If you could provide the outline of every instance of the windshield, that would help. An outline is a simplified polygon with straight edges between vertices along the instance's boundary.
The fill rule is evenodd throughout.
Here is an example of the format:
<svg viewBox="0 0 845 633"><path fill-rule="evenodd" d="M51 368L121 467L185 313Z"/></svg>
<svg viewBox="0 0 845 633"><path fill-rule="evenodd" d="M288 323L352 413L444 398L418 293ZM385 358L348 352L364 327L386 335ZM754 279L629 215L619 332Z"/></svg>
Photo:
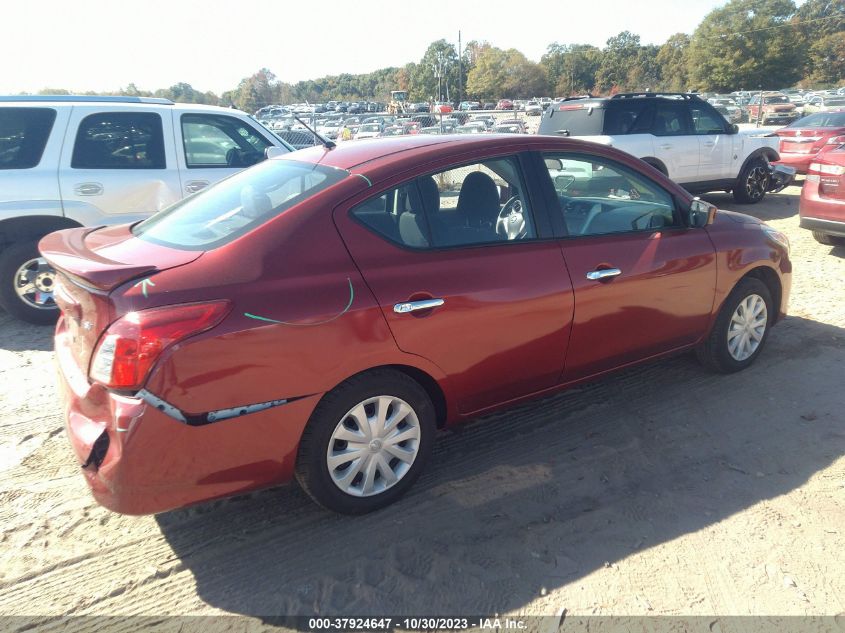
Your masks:
<svg viewBox="0 0 845 633"><path fill-rule="evenodd" d="M170 247L188 250L208 250L229 242L264 223L347 176L348 171L289 160L266 160L260 164L236 174L195 195L189 197L137 224L132 229L133 235L144 240Z"/></svg>
<svg viewBox="0 0 845 633"><path fill-rule="evenodd" d="M791 103L787 97L783 96L773 96L769 97L764 97L764 104L787 104Z"/></svg>
<svg viewBox="0 0 845 633"><path fill-rule="evenodd" d="M787 126L790 128L802 128L809 127L813 128L836 127L845 127L845 111L839 112L820 112L809 115L798 120Z"/></svg>

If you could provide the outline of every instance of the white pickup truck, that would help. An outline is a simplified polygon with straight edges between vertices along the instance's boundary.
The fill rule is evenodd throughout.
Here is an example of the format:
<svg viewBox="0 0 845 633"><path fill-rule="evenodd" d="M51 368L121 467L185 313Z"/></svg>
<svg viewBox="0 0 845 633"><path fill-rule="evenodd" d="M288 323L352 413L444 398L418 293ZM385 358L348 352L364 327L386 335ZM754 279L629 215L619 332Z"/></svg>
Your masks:
<svg viewBox="0 0 845 633"><path fill-rule="evenodd" d="M36 323L52 323L58 314L52 295L53 272L35 248L41 237L57 229L125 223L139 220L263 159L268 146L288 152L293 148L241 111L221 107L174 103L165 99L126 97L49 96L41 97L0 97L0 306L14 316Z"/></svg>
<svg viewBox="0 0 845 633"><path fill-rule="evenodd" d="M756 203L763 199L767 191L780 190L792 181L794 169L774 167L769 164L780 159L777 150L779 139L768 131L756 129L742 130L730 123L711 105L694 94L678 93L626 93L607 98L574 98L551 104L544 113L538 130L538 134L561 135L611 145L642 159L694 194L710 191L732 191L735 199L742 203Z"/></svg>

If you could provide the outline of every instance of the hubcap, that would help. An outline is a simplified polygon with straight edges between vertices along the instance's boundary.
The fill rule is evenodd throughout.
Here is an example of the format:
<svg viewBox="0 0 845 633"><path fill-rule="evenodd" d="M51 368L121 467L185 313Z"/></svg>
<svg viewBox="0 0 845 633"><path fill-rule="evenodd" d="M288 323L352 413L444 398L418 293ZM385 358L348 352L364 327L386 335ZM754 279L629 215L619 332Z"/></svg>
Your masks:
<svg viewBox="0 0 845 633"><path fill-rule="evenodd" d="M32 307L45 310L55 309L56 305L54 301L53 293L56 273L49 265L44 258L34 258L22 264L16 272L14 282L16 293L23 302Z"/></svg>
<svg viewBox="0 0 845 633"><path fill-rule="evenodd" d="M746 181L746 192L751 199L757 199L762 197L765 193L768 180L768 176L765 170L761 167L757 166L750 171Z"/></svg>
<svg viewBox="0 0 845 633"><path fill-rule="evenodd" d="M767 310L765 302L761 296L753 294L743 299L737 307L731 319L727 335L728 350L733 359L743 361L751 357L757 350L764 336L767 325Z"/></svg>
<svg viewBox="0 0 845 633"><path fill-rule="evenodd" d="M419 451L421 432L418 418L410 405L400 398L384 395L367 399L354 407L342 417L331 436L327 452L327 464L332 480L339 489L352 496L365 497L380 494L398 483L409 471Z"/></svg>

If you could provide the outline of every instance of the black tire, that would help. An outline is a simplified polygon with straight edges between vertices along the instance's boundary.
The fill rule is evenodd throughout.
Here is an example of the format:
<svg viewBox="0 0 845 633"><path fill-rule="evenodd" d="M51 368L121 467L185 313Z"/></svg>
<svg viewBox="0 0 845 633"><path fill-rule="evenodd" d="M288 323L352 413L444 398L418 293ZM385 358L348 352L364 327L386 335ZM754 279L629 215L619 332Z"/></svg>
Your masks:
<svg viewBox="0 0 845 633"><path fill-rule="evenodd" d="M753 363L765 345L771 326L776 315L769 289L763 282L755 278L746 278L740 281L725 301L709 334L696 350L697 357L702 364L712 370L721 373L733 373L744 369ZM749 357L743 360L736 360L731 354L728 347L728 330L730 326L732 317L741 302L751 295L759 295L764 301L766 306L767 318L765 330L757 348Z"/></svg>
<svg viewBox="0 0 845 633"><path fill-rule="evenodd" d="M814 238L818 243L829 246L845 246L845 238L837 236L834 236L818 231L813 230L812 234Z"/></svg>
<svg viewBox="0 0 845 633"><path fill-rule="evenodd" d="M16 293L16 276L20 267L28 261L40 257L37 247L37 241L29 241L9 245L0 250L0 305L11 315L19 319L35 324L46 325L55 323L59 314L59 309L53 303L51 308L39 308L27 302Z"/></svg>
<svg viewBox="0 0 845 633"><path fill-rule="evenodd" d="M325 395L315 409L301 437L295 470L297 480L306 493L318 504L330 510L344 514L365 514L393 503L411 487L423 469L431 454L436 433L435 410L427 392L415 381L403 373L387 369L377 369L350 378ZM413 410L419 423L420 434L418 451L410 467L396 483L382 492L369 496L355 496L340 489L332 479L327 462L327 454L332 435L337 427L354 407L370 398L383 395L393 396L404 400Z"/></svg>
<svg viewBox="0 0 845 633"><path fill-rule="evenodd" d="M748 163L742 170L738 176L736 185L733 190L733 196L736 202L744 204L755 204L761 201L765 196L769 178L767 171L767 162L762 158L755 158Z"/></svg>

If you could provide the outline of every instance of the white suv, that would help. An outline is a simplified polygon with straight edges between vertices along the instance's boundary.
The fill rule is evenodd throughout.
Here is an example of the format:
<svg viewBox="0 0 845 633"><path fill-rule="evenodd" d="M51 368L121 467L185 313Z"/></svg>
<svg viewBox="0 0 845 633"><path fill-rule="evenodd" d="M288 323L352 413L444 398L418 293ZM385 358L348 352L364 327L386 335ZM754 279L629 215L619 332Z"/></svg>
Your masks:
<svg viewBox="0 0 845 633"><path fill-rule="evenodd" d="M778 191L788 185L794 177L794 170L780 166L772 167L770 163L779 160L778 148L779 138L770 132L755 129L741 130L727 121L713 106L694 94L680 93L627 93L608 98L574 98L558 102L545 111L539 127L538 134L561 135L610 145L638 157L693 193L722 190L731 191L739 203L758 203L768 191Z"/></svg>
<svg viewBox="0 0 845 633"><path fill-rule="evenodd" d="M52 295L53 273L35 248L41 237L53 231L71 227L116 224L137 221L244 168L263 160L268 146L290 151L291 147L241 111L219 107L177 103L164 99L132 97L30 96L24 97L0 97L0 305L14 316L35 323L51 323L58 314Z"/></svg>

